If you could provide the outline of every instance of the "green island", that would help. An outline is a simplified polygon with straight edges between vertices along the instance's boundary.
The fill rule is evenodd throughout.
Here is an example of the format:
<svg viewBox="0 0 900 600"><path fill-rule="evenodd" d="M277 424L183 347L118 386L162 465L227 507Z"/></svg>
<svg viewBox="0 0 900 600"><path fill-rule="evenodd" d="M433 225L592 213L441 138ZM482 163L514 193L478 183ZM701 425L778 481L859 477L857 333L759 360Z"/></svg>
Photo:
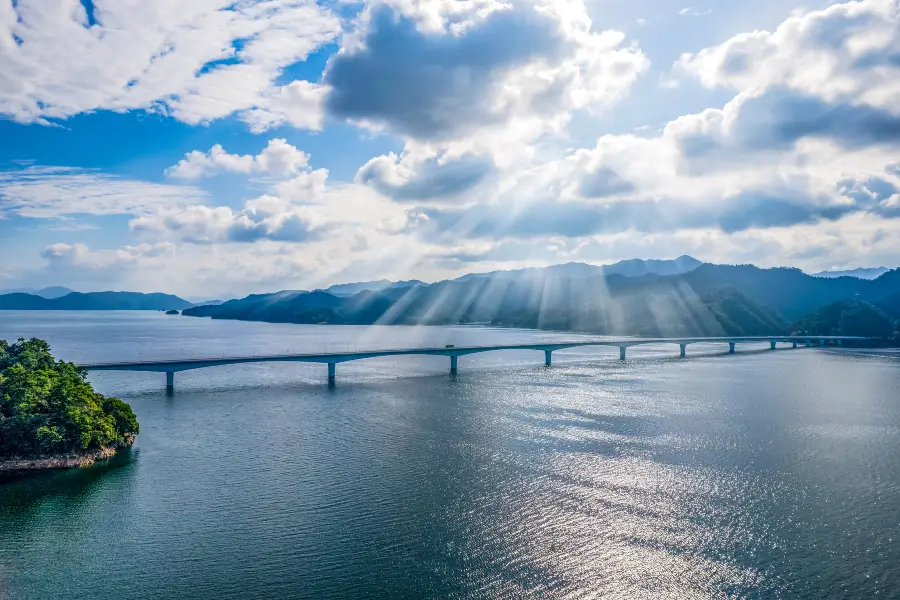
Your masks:
<svg viewBox="0 0 900 600"><path fill-rule="evenodd" d="M110 458L119 450L130 447L139 431L138 421L130 406L118 398L104 396L94 391L83 370L71 363L54 359L47 342L38 338L20 339L12 345L0 338L0 473L90 466L98 460Z"/></svg>

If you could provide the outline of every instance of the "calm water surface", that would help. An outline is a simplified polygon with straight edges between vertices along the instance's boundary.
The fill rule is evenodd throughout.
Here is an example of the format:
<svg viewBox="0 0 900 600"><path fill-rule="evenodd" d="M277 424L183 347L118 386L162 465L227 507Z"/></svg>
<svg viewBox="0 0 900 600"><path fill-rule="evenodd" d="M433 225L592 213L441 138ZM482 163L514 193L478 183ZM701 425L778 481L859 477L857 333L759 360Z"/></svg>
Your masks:
<svg viewBox="0 0 900 600"><path fill-rule="evenodd" d="M728 357L721 346L689 346L687 360L677 360L677 345L629 350L629 362L619 363L615 348L556 352L553 369L544 369L542 352L508 352L461 358L459 376L448 376L448 358L398 357L338 365L338 386L326 387L324 365L260 364L178 373L175 396L165 396L163 374L99 373L90 376L99 392L118 395L133 405L143 428L135 447L119 464L0 483L0 599L161 598L235 599L244 598L900 598L900 355L888 352L747 349ZM49 340L57 356L78 361L358 349L412 345L511 343L562 337L540 332L470 328L381 328L278 325L204 320L150 313L0 312L0 339L35 335Z"/></svg>

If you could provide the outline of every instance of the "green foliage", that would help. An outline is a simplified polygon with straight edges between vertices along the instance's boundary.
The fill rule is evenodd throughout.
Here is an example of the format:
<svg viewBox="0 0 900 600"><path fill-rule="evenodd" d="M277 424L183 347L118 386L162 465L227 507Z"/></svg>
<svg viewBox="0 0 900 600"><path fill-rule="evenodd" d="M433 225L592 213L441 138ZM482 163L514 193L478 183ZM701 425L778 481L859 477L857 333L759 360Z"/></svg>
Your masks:
<svg viewBox="0 0 900 600"><path fill-rule="evenodd" d="M0 339L0 456L9 455L27 456L89 450L104 447L120 447L130 444L139 429L137 420L129 405L116 398L106 398L93 390L83 371L72 364L54 359L46 342L35 338L28 340L20 338L14 345Z"/></svg>
<svg viewBox="0 0 900 600"><path fill-rule="evenodd" d="M807 332L811 335L839 335L862 336L876 338L891 338L894 334L895 325L883 311L869 303L856 300L849 300L832 303L809 315L794 325L792 330Z"/></svg>

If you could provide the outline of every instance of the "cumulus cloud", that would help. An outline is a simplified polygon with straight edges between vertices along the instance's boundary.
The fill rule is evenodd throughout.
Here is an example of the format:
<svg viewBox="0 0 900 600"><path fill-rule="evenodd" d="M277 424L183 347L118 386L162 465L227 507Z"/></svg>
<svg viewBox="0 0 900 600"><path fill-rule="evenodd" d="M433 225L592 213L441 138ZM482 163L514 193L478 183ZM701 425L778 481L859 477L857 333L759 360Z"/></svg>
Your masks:
<svg viewBox="0 0 900 600"><path fill-rule="evenodd" d="M784 87L809 96L816 96L828 104L866 106L897 113L900 100L900 11L896 0L862 0L834 5L822 10L797 15L786 20L773 32L759 31L737 35L720 45L682 56L678 66L701 81L705 86L728 86L740 90Z"/></svg>
<svg viewBox="0 0 900 600"><path fill-rule="evenodd" d="M900 217L900 188L898 182L889 180L885 178L876 176L859 177L840 180L837 185L838 193L850 199L857 205L867 207L869 211L890 218Z"/></svg>
<svg viewBox="0 0 900 600"><path fill-rule="evenodd" d="M621 194L635 191L634 185L630 182L625 180L617 173L612 169L608 167L600 167L595 170L584 175L580 181L579 188L582 195L589 198L599 198Z"/></svg>
<svg viewBox="0 0 900 600"><path fill-rule="evenodd" d="M281 177L289 176L300 172L308 166L310 155L287 143L285 139L276 138L269 141L266 147L257 155L239 155L227 153L221 145L216 144L206 153L194 150L186 154L184 158L175 165L166 169L166 175L174 178L190 180L210 175L218 171L225 171L245 174L260 173Z"/></svg>
<svg viewBox="0 0 900 600"><path fill-rule="evenodd" d="M161 208L168 208L206 202L207 192L190 186L160 184L127 179L93 171L68 167L32 167L0 172L0 215L10 214L33 218L57 218L69 215L83 214L90 215L143 214Z"/></svg>
<svg viewBox="0 0 900 600"><path fill-rule="evenodd" d="M330 87L326 102L330 114L420 140L454 140L502 126L508 134L517 129L540 131L565 124L572 109L613 104L625 95L639 74L648 67L648 59L635 47L622 47L624 35L614 31L595 32L582 3L573 0L544 5L518 1L492 11L454 32L434 26L421 30L422 19L415 20L385 5L375 5L362 15L360 40L351 40L331 59L323 81Z"/></svg>
<svg viewBox="0 0 900 600"><path fill-rule="evenodd" d="M467 154L462 156L419 157L412 153L405 153L399 156L392 153L371 159L356 174L356 182L370 186L382 194L402 202L420 202L430 200L450 200L470 191L488 178L495 169L492 160L488 157Z"/></svg>
<svg viewBox="0 0 900 600"><path fill-rule="evenodd" d="M681 58L676 67L695 77L708 87L725 86L739 90L738 96L722 110L709 110L701 115L681 119L682 145L688 155L716 153L730 146L738 150L783 149L806 137L827 137L847 147L883 144L897 145L900 138L900 8L895 0L863 0L841 4L786 19L773 33L762 31L737 35L724 43Z"/></svg>
<svg viewBox="0 0 900 600"><path fill-rule="evenodd" d="M120 249L106 250L92 250L86 245L82 243L71 244L63 243L58 243L48 246L40 255L54 267L98 269L121 268L135 265L143 259L169 257L174 256L175 246L170 243L163 242L154 244L144 243L126 246Z"/></svg>
<svg viewBox="0 0 900 600"><path fill-rule="evenodd" d="M270 143L267 149L278 148L277 159L263 152L255 157L227 155L223 163L233 170L242 169L248 172L258 168L288 174L301 166L305 169L288 179L273 182L268 193L245 201L240 209L227 206L192 205L159 209L131 220L129 225L132 232L145 238L156 238L201 245L226 244L253 244L259 242L280 242L292 244L305 244L333 236L337 238L349 232L357 238L351 245L359 246L360 236L365 237L365 233L402 230L402 210L391 202L366 191L366 187L354 185L327 186L328 171L324 169L308 170L308 156L289 146Z"/></svg>
<svg viewBox="0 0 900 600"><path fill-rule="evenodd" d="M549 201L518 205L504 203L463 209L417 208L410 212L409 226L422 232L424 236L447 235L450 239L464 237L485 239L559 237L572 238L613 234L628 231L655 233L681 230L714 228L730 233L756 228L786 227L798 224L838 219L848 214L868 210L868 205L842 201L836 198L807 196L800 190L785 189L781 192L766 190L750 190L713 202L693 202L670 198L613 201L601 203L581 201L561 202Z"/></svg>
<svg viewBox="0 0 900 600"><path fill-rule="evenodd" d="M250 243L262 240L290 242L303 242L315 239L327 230L327 224L318 220L315 211L303 206L293 206L279 198L271 196L262 196L246 203L243 209L236 211L227 206L213 207L199 205L173 210L162 210L155 214L134 219L129 223L132 230L140 234L168 234L180 240L198 244L237 242Z"/></svg>
<svg viewBox="0 0 900 600"><path fill-rule="evenodd" d="M216 206L196 187L146 184L120 194L124 180L76 169L41 174L58 180L55 189L25 192L28 176L0 176L0 213L51 216L89 210L132 213L131 231L150 248L160 243L189 248L179 255L125 249L110 251L63 245L44 253L53 265L99 264L121 250L143 282L164 271L189 289L230 289L305 288L377 276L437 279L470 270L572 260L606 261L637 256L673 256L687 252L712 261L796 264L818 270L852 263L862 255L887 264L900 250L900 171L896 155L899 125L896 1L864 0L791 17L773 32L750 32L681 59L676 68L708 86L734 89L731 103L671 120L659 133L601 135L593 147L560 151L561 134L575 110L606 106L623 97L648 60L618 33L595 30L580 2L551 3L429 0L387 0L365 6L319 83L295 82L279 87L250 61L243 41L233 46L233 56L202 69L198 79L225 67L245 67L240 90L228 92L239 72L207 80L208 88L154 103L160 111L193 110L210 116L234 109L230 94L247 95L237 113L257 131L282 124L314 127L324 114L402 137L403 151L374 157L358 169L353 183L329 182L326 169L311 170L308 156L283 140L273 140L257 155L230 154L220 146L186 155L168 174L191 181L220 171L267 176L267 193L236 206ZM97 186L89 195L72 194L63 179L77 175ZM284 10L285 2L272 2L272 10ZM267 52L281 52L275 40Z"/></svg>
<svg viewBox="0 0 900 600"><path fill-rule="evenodd" d="M235 2L228 0L95 1L55 3L42 0L22 0L0 4L0 113L20 122L46 122L96 110L123 111L141 109L167 114L194 125L236 113L258 130L282 123L315 129L321 127L321 94L312 83L302 82L281 86L275 83L285 67L305 60L312 52L337 38L341 28L340 18L311 0L271 0L264 2ZM290 101L297 98L305 100L295 107Z"/></svg>

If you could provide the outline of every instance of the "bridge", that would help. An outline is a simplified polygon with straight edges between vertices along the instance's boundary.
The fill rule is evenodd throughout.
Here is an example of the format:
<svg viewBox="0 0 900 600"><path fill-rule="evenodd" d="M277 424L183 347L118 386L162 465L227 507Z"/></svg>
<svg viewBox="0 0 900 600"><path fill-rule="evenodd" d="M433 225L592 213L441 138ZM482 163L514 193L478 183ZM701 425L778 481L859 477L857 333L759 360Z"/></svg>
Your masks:
<svg viewBox="0 0 900 600"><path fill-rule="evenodd" d="M345 362L379 357L408 355L445 356L450 358L450 374L457 374L459 357L479 353L507 350L528 350L543 351L545 355L545 366L550 368L553 351L580 347L595 346L619 347L619 360L625 360L627 348L640 345L659 344L674 344L680 346L680 357L685 358L687 345L701 343L728 343L730 353L735 353L735 346L740 343L769 342L771 350L776 350L776 343L791 343L794 349L800 344L807 346L832 344L840 345L845 341L864 341L869 338L850 336L757 336L753 337L642 338L565 341L544 343L480 346L450 346L426 348L387 349L340 353L322 353L186 359L176 360L98 363L85 363L76 365L89 371L145 371L166 373L166 388L168 393L174 392L174 374L181 371L229 365L264 362L299 362L327 364L329 385L334 385L336 380L336 364Z"/></svg>

